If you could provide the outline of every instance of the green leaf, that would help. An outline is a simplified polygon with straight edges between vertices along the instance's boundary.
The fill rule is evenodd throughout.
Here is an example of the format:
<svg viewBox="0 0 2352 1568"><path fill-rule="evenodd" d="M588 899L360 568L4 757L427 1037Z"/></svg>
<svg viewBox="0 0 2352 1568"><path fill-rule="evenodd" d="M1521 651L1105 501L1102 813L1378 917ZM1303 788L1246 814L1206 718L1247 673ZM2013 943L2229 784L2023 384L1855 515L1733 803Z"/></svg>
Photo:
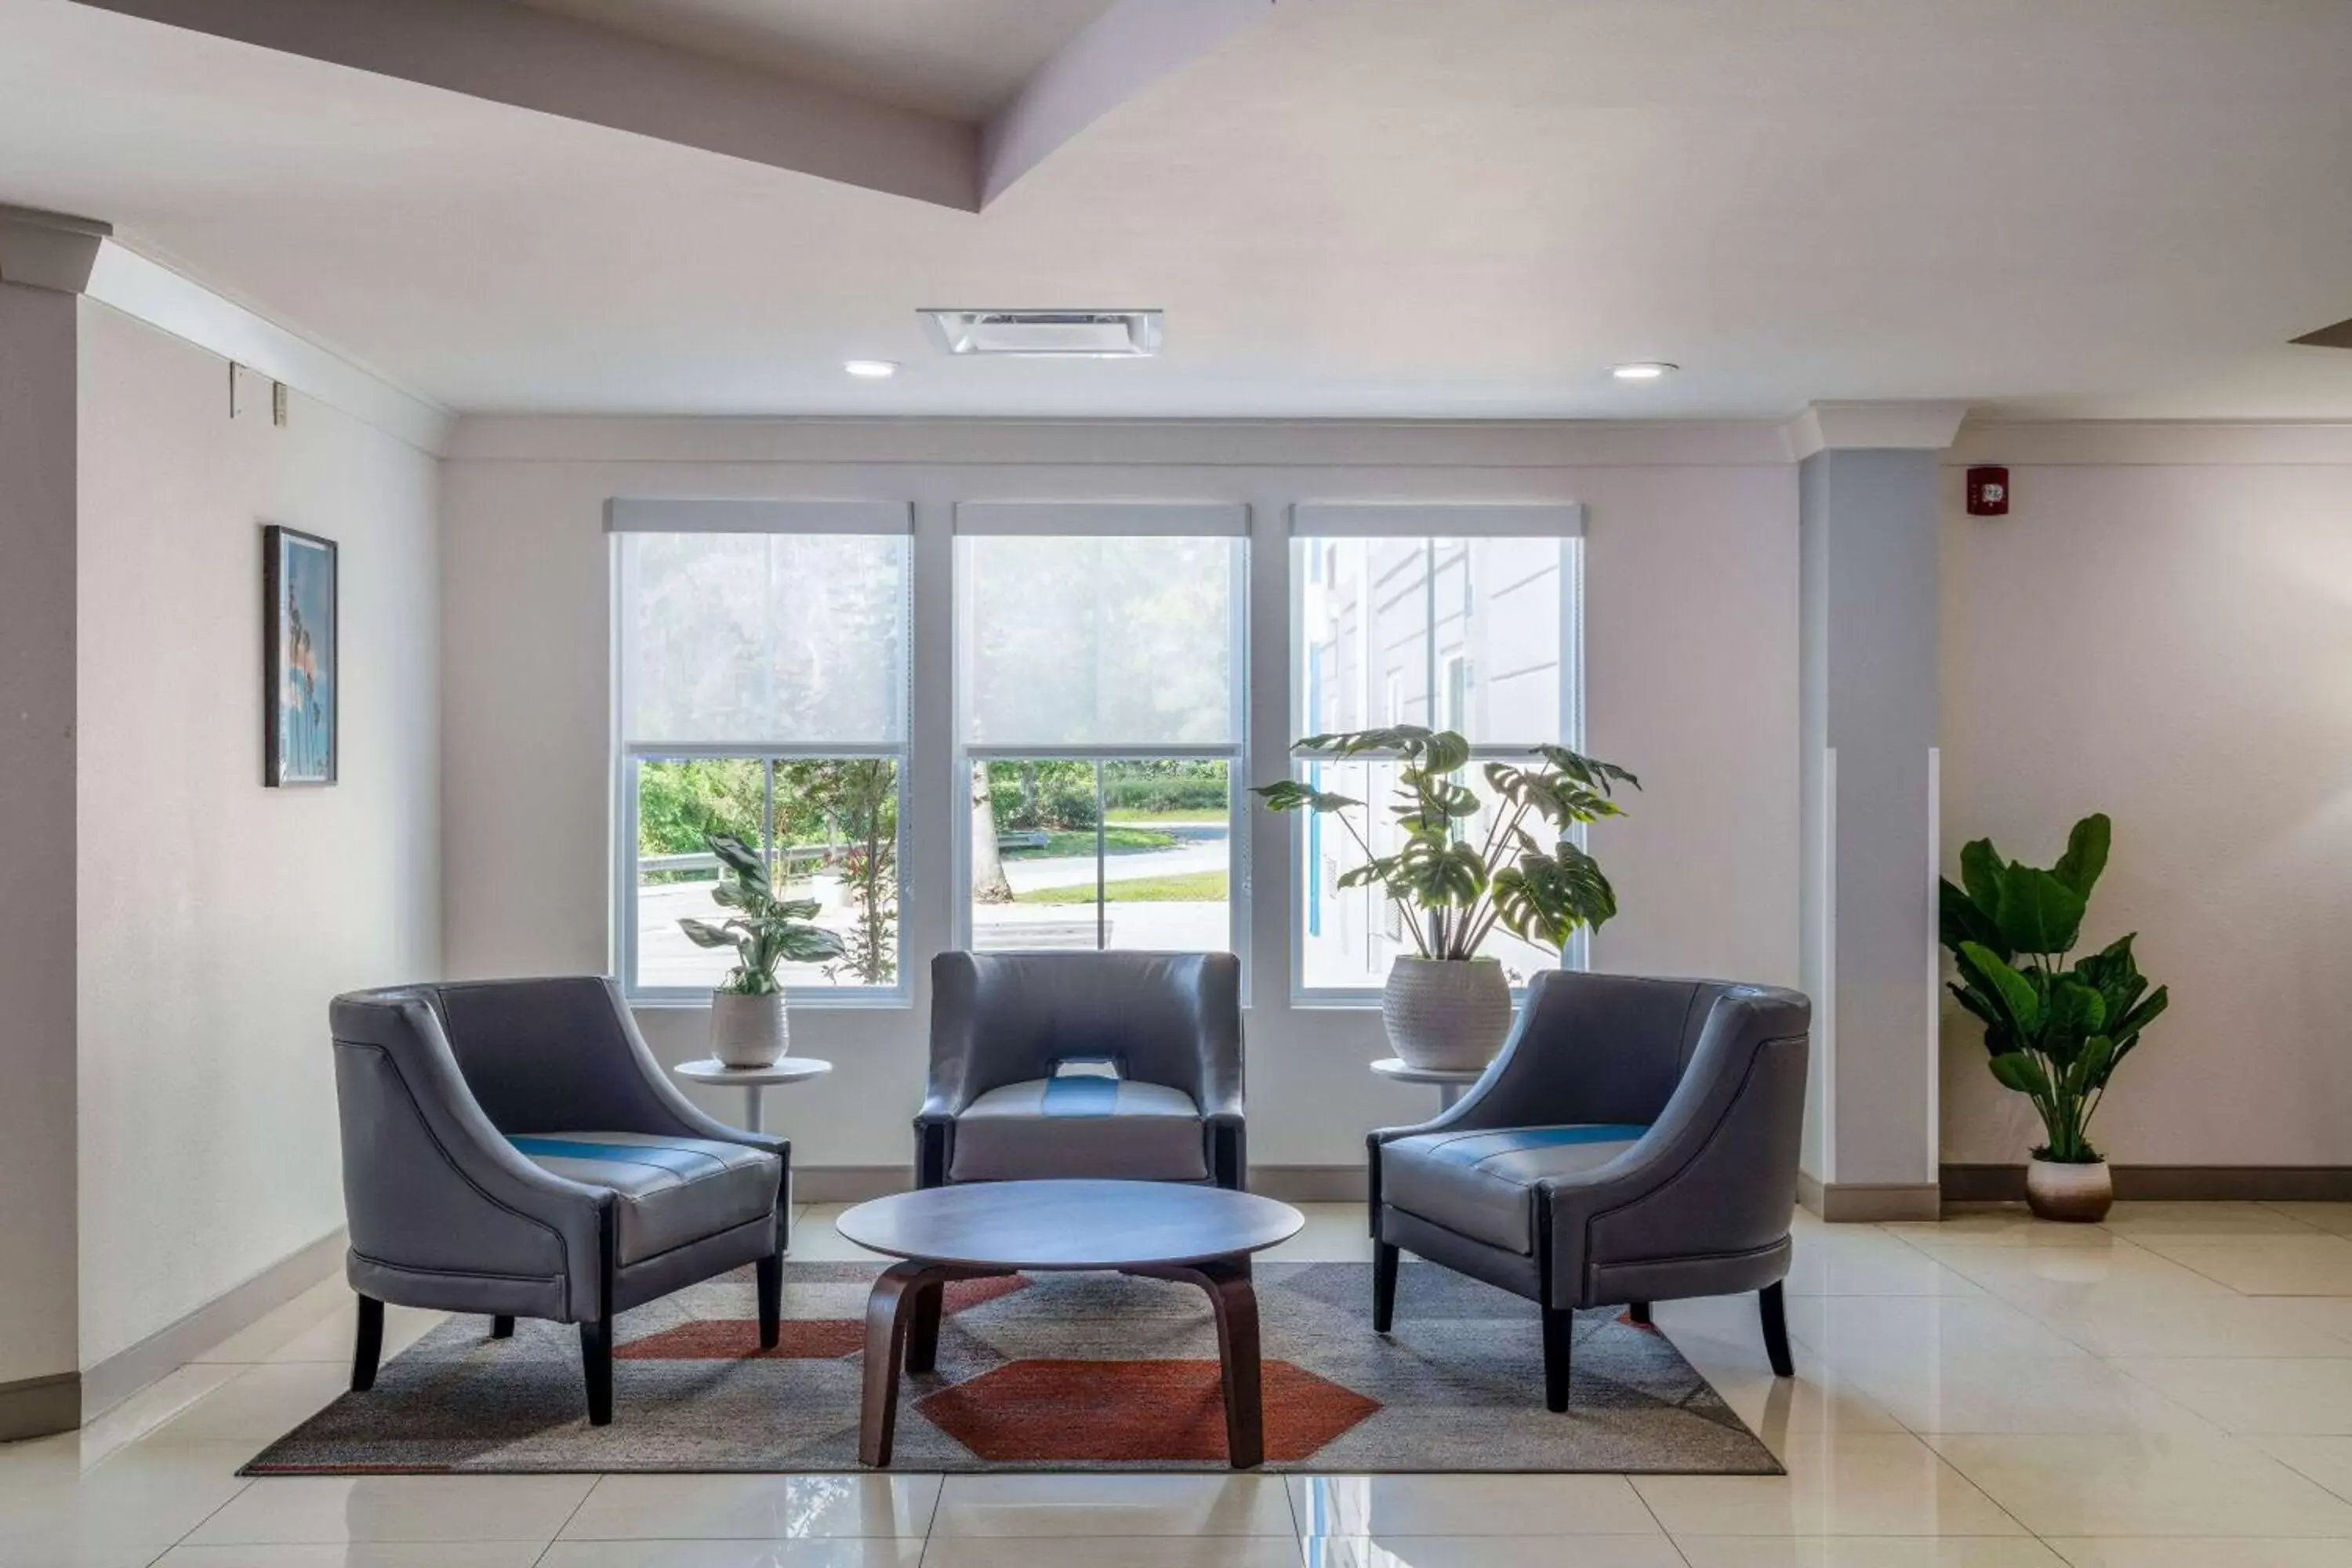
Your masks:
<svg viewBox="0 0 2352 1568"><path fill-rule="evenodd" d="M2006 959L2010 954L2000 939L1997 924L1989 913L1979 909L1964 889L1945 879L1939 884L1939 941L1947 949L1956 952L1963 942L1976 942Z"/></svg>
<svg viewBox="0 0 2352 1568"><path fill-rule="evenodd" d="M1301 781L1286 780L1253 788L1250 793L1259 796L1268 809L1278 812L1304 810L1318 813L1328 813L1362 805L1360 801L1341 795L1318 790Z"/></svg>
<svg viewBox="0 0 2352 1568"><path fill-rule="evenodd" d="M2112 824L2105 814L2093 814L2078 822L2070 833L2067 848L2051 870L2053 876L2086 901L2107 862L2111 844Z"/></svg>
<svg viewBox="0 0 2352 1568"><path fill-rule="evenodd" d="M2013 863L2001 872L1995 921L2005 942L2016 952L2047 955L2063 953L2076 942L2087 908L2086 900L2050 872Z"/></svg>
<svg viewBox="0 0 2352 1568"><path fill-rule="evenodd" d="M2065 1074L2065 1087L2069 1094L2079 1096L2102 1088L2105 1082L2115 1059L2115 1043L2108 1036L2095 1035L2085 1041L2081 1051Z"/></svg>
<svg viewBox="0 0 2352 1568"><path fill-rule="evenodd" d="M1613 794L1612 782L1621 782L1637 790L1642 786L1634 774L1617 765L1583 755L1564 746L1548 744L1536 748L1536 752L1561 773L1590 788L1605 795Z"/></svg>
<svg viewBox="0 0 2352 1568"><path fill-rule="evenodd" d="M729 931L697 919L681 919L678 923L684 931L698 946L708 949L738 946L735 938Z"/></svg>
<svg viewBox="0 0 2352 1568"><path fill-rule="evenodd" d="M1471 748L1465 738L1456 731L1439 731L1428 737L1421 760L1421 766L1431 774L1451 773L1465 766L1470 759Z"/></svg>
<svg viewBox="0 0 2352 1568"><path fill-rule="evenodd" d="M758 853L732 835L709 835L706 841L709 849L726 868L747 880L764 886L768 879L767 868Z"/></svg>
<svg viewBox="0 0 2352 1568"><path fill-rule="evenodd" d="M2038 1035L2042 1020L2042 997L2028 979L1980 943L1964 943L1956 958L1962 973L1997 1003L2011 1032L2021 1040L2031 1040Z"/></svg>
<svg viewBox="0 0 2352 1568"><path fill-rule="evenodd" d="M1390 879L1396 889L1409 895L1417 905L1436 908L1463 908L1474 903L1487 883L1486 870L1475 849L1465 843L1446 843L1416 836L1408 841L1397 858L1397 868Z"/></svg>
<svg viewBox="0 0 2352 1568"><path fill-rule="evenodd" d="M1998 910L2001 873L2005 868L2004 863L1989 839L1980 838L1964 845L1960 856L1963 886L1969 898L1988 921L1995 919Z"/></svg>
<svg viewBox="0 0 2352 1568"><path fill-rule="evenodd" d="M2027 1052L2018 1051L1993 1058L1989 1064L1992 1075L2002 1086L2042 1101L2053 1098L2053 1088L2042 1068Z"/></svg>

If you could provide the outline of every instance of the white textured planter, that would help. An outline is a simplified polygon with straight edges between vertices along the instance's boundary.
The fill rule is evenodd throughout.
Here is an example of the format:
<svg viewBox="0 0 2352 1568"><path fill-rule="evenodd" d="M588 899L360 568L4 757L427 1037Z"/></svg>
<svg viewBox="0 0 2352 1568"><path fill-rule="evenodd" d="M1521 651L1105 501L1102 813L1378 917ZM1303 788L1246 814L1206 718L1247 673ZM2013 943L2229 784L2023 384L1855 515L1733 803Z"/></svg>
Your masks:
<svg viewBox="0 0 2352 1568"><path fill-rule="evenodd" d="M1508 982L1499 963L1492 960L1450 961L1402 957L1395 960L1382 993L1381 1013L1393 1049L1410 1067L1460 1070L1483 1069L1494 1058L1512 1026L1513 1005Z"/></svg>
<svg viewBox="0 0 2352 1568"><path fill-rule="evenodd" d="M2105 1217L2114 1202L2111 1171L2106 1163L2053 1163L2035 1158L2028 1163L2027 1193L2030 1210L2038 1217L2053 1221L2095 1222Z"/></svg>
<svg viewBox="0 0 2352 1568"><path fill-rule="evenodd" d="M711 1031L713 1056L723 1065L734 1068L769 1068L787 1054L789 1040L785 997L782 991L760 995L714 992L711 1004Z"/></svg>

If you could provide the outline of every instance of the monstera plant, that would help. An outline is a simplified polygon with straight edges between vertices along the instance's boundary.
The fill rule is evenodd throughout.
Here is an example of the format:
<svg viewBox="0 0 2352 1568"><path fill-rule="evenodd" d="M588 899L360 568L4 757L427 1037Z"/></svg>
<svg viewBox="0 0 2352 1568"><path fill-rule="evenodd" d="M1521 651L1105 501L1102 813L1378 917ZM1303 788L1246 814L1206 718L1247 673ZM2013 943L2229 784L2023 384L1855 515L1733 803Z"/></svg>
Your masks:
<svg viewBox="0 0 2352 1568"><path fill-rule="evenodd" d="M2003 1086L2028 1097L2042 1122L2046 1142L2033 1151L2028 1193L2038 1212L2066 1219L2104 1213L2112 1197L2111 1181L2087 1131L2113 1075L2169 1002L2165 987L2151 988L2136 965L2133 932L2072 963L2093 890L2107 861L2113 828L2105 815L2093 815L2075 824L2063 854L2046 870L2003 858L1988 838L1970 842L1960 852L1962 882L1940 884L1940 936L1956 962L1958 977L1948 988L1982 1026L1992 1075Z"/></svg>
<svg viewBox="0 0 2352 1568"><path fill-rule="evenodd" d="M1560 951L1579 930L1596 928L1617 913L1616 895L1598 863L1572 837L1577 827L1622 812L1612 797L1616 785L1641 787L1633 773L1554 744L1536 748L1521 760L1481 764L1496 809L1482 829L1477 825L1488 804L1462 778L1473 757L1463 735L1412 725L1309 737L1295 743L1296 755L1339 761L1376 755L1399 762L1397 786L1388 811L1396 826L1395 849L1380 854L1349 815L1366 803L1296 780L1282 780L1252 790L1271 810L1329 815L1341 824L1361 852L1363 861L1338 878L1339 887L1376 886L1393 905L1416 956L1397 958L1383 993L1383 1016L1400 1056L1418 1068L1483 1068L1507 1032L1511 1013L1509 984L1497 961L1477 955L1496 926L1540 947Z"/></svg>
<svg viewBox="0 0 2352 1568"><path fill-rule="evenodd" d="M735 1068L766 1068L786 1054L788 1033L783 991L775 973L782 962L819 963L843 958L845 948L838 935L812 922L821 907L816 900L778 899L763 858L736 837L716 834L706 836L707 847L721 866L721 880L712 893L713 901L734 913L719 923L688 918L678 922L685 934L700 948L733 948L739 960L712 995L713 1053L721 1063Z"/></svg>

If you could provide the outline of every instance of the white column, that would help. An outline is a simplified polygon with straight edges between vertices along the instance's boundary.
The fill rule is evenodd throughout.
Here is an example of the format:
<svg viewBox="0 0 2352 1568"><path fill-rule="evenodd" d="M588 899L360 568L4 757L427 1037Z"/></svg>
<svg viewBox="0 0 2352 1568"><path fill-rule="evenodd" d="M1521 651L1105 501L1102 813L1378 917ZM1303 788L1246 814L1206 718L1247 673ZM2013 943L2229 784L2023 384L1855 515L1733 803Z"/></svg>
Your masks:
<svg viewBox="0 0 2352 1568"><path fill-rule="evenodd" d="M1938 1209L1937 1046L1935 985L1936 746L1939 702L1937 458L1966 410L1953 405L1817 405L1790 426L1800 469L1803 975L1814 1005L1815 1034L1803 1163L1805 1201L1829 1219L1933 1218Z"/></svg>
<svg viewBox="0 0 2352 1568"><path fill-rule="evenodd" d="M104 226L0 207L0 1441L70 1429L79 1422L76 984L77 862L76 745L78 310Z"/></svg>

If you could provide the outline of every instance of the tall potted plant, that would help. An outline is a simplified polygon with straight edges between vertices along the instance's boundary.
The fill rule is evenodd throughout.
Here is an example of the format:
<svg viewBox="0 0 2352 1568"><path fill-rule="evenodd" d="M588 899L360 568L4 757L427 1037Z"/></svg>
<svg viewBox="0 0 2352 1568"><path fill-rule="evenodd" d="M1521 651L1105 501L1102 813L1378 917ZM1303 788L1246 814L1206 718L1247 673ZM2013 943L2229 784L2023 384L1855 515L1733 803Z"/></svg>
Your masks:
<svg viewBox="0 0 2352 1568"><path fill-rule="evenodd" d="M2113 1205L2112 1173L2088 1138L2088 1127L2116 1069L2169 1002L2166 987L2149 988L2133 959L2134 932L2070 965L2092 893L2108 858L2112 825L2104 814L2078 821L2059 860L2047 870L2004 860L1988 838L1970 842L1961 851L1962 884L1941 880L1940 933L1960 975L1949 987L1963 1007L1981 1023L1992 1076L2006 1088L2027 1096L2042 1122L2046 1142L2032 1151L2026 1190L2032 1212L2046 1219L2095 1221Z"/></svg>
<svg viewBox="0 0 2352 1568"><path fill-rule="evenodd" d="M721 865L721 881L712 895L715 902L737 912L719 924L689 918L678 922L688 938L703 949L734 948L740 960L712 994L713 1056L727 1067L768 1068L786 1054L789 1041L784 992L775 974L782 962L819 963L843 958L845 947L837 934L811 923L820 906L815 900L786 900L776 898L766 863L759 854L732 836L711 834L705 840Z"/></svg>
<svg viewBox="0 0 2352 1568"><path fill-rule="evenodd" d="M1617 912L1616 897L1601 867L1572 837L1575 827L1622 812L1611 797L1617 784L1641 787L1632 773L1554 744L1533 749L1538 765L1486 762L1482 773L1501 806L1483 832L1475 826L1486 803L1461 777L1471 760L1471 746L1460 733L1397 725L1374 731L1310 736L1295 743L1295 754L1345 759L1377 752L1400 758L1398 789L1390 812L1401 835L1395 851L1379 855L1348 813L1365 803L1291 779L1252 790L1274 812L1305 811L1336 816L1361 850L1365 860L1339 878L1339 887L1377 886L1395 903L1415 954L1396 958L1382 991L1382 1016L1398 1056L1417 1067L1475 1070L1490 1061L1511 1026L1510 985L1497 959L1478 956L1481 945L1496 926L1558 953L1580 929L1597 928Z"/></svg>

